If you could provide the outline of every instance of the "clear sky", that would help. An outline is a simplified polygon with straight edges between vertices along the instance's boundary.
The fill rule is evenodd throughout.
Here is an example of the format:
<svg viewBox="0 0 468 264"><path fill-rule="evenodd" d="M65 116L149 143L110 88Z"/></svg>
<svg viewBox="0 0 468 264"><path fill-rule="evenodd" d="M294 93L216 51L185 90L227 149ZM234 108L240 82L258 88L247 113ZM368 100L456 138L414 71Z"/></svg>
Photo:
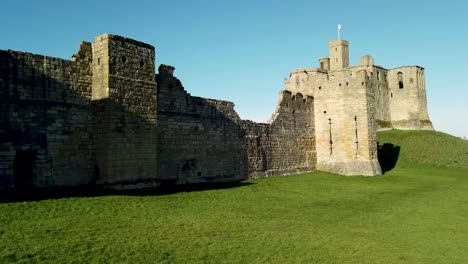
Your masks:
<svg viewBox="0 0 468 264"><path fill-rule="evenodd" d="M16 0L2 2L0 9L0 49L9 49L68 59L76 52L81 41L91 41L95 36L105 33L121 35L148 43L156 47L156 63L176 66L175 74L191 95L233 101L236 105L236 109L242 118L265 122L274 111L283 82L291 70L306 67L318 67L318 58L328 56L328 40L337 38L337 24L342 23L342 39L350 40L350 64L355 65L361 55L369 54L373 56L376 64L389 68L407 65L419 65L425 68L426 84L429 114L436 129L458 136L468 136L468 2L460 0L430 1L348 1L274 1L237 0L233 1L135 0L131 1L109 0L56 1L50 0Z"/></svg>

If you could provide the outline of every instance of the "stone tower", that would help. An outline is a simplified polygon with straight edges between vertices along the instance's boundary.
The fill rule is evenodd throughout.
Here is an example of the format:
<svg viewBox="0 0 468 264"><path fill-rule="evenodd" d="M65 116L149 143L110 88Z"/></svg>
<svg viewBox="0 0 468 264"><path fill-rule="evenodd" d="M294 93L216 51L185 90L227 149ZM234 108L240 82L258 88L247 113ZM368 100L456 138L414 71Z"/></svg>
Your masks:
<svg viewBox="0 0 468 264"><path fill-rule="evenodd" d="M317 169L347 175L376 175L382 173L377 158L376 130L381 129L389 129L393 128L411 130L416 129L432 130L432 124L428 117L424 75L424 68L417 66L406 66L393 69L386 69L375 64L372 56L368 55L362 56L356 66L349 66L348 40L330 40L329 45L329 58L320 58L320 68L308 68L295 70L290 73L290 79L285 81L286 90L314 97L315 105L315 125L317 160Z"/></svg>
<svg viewBox="0 0 468 264"><path fill-rule="evenodd" d="M330 66L330 71L333 71L340 70L349 66L349 52L348 48L349 46L349 42L345 40L330 40L329 43Z"/></svg>
<svg viewBox="0 0 468 264"><path fill-rule="evenodd" d="M93 128L93 159L96 183L103 184L127 183L138 181L145 181L157 178L157 140L156 119L157 111L155 70L155 50L153 46L130 39L114 35L105 34L95 38L93 46L92 78Z"/></svg>
<svg viewBox="0 0 468 264"><path fill-rule="evenodd" d="M424 72L424 68L416 66L406 66L388 70L389 105L392 127L397 129L414 130L434 130L427 111L427 105L425 83Z"/></svg>
<svg viewBox="0 0 468 264"><path fill-rule="evenodd" d="M317 170L327 171L345 175L363 175L370 176L381 174L381 170L377 158L376 128L374 120L374 96L372 87L367 80L366 71L360 71L352 74L346 70L341 70L322 78L316 83L312 83L315 100L315 111L317 162Z"/></svg>

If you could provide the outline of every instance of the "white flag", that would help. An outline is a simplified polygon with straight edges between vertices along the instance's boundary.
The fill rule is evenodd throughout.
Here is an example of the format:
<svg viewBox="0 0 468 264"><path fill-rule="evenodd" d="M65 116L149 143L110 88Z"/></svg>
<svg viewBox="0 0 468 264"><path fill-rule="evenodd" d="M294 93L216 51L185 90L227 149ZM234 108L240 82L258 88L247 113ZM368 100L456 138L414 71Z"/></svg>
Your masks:
<svg viewBox="0 0 468 264"><path fill-rule="evenodd" d="M342 26L341 24L338 24L338 30L341 30Z"/></svg>

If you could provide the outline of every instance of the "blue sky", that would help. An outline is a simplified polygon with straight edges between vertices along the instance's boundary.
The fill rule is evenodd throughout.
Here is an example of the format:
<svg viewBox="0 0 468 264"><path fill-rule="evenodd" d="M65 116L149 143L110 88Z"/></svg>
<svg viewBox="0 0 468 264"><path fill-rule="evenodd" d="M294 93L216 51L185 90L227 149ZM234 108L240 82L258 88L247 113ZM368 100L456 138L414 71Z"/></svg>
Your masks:
<svg viewBox="0 0 468 264"><path fill-rule="evenodd" d="M233 101L241 118L265 122L274 111L283 82L291 70L304 67L317 67L319 57L328 56L328 40L337 38L337 23L343 24L342 39L350 40L350 62L353 66L361 55L369 54L374 57L376 64L389 68L407 65L420 65L426 69L426 84L429 114L436 129L458 136L468 136L468 21L466 17L468 5L465 1L348 1L243 1L179 1L175 0L131 1L89 1L15 0L2 3L0 21L0 49L12 49L68 59L76 52L81 41L91 41L95 36L105 33L118 34L151 44L156 47L156 63L176 66L175 74L192 95Z"/></svg>

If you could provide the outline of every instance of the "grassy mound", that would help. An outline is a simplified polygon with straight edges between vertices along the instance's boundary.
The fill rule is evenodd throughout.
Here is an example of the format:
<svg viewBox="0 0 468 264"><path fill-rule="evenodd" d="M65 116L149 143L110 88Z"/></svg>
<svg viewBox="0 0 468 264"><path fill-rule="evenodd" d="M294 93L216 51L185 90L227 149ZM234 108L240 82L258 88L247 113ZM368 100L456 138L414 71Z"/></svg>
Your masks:
<svg viewBox="0 0 468 264"><path fill-rule="evenodd" d="M149 192L128 194L65 198L36 201L0 203L0 263L468 263L468 170L463 162L467 159L462 154L466 147L466 143L442 133L389 131L378 133L380 143L390 158L397 156L396 163L385 175L374 177L346 177L321 172L251 181L218 189L185 191L164 195Z"/></svg>
<svg viewBox="0 0 468 264"><path fill-rule="evenodd" d="M408 131L392 130L388 131L377 132L377 136L380 147L384 149L383 166L385 166L387 162L391 163L397 157L397 166L402 167L411 167L424 165L431 166L436 166L448 168L459 168L468 169L468 141L444 133L432 131Z"/></svg>

